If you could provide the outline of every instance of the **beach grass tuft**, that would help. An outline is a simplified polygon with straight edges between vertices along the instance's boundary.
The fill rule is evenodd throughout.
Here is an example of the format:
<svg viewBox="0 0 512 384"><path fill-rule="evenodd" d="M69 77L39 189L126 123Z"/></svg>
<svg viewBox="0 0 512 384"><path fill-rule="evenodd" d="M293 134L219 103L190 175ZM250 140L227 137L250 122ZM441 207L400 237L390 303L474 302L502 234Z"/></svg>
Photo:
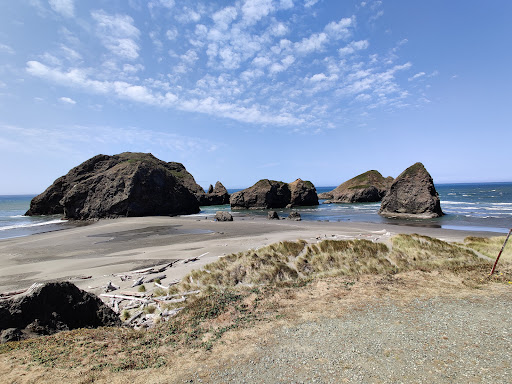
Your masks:
<svg viewBox="0 0 512 384"><path fill-rule="evenodd" d="M506 236L502 236L486 238L471 236L467 236L464 241L464 245L475 250L492 259L496 258L503 246ZM512 239L509 239L500 257L500 262L512 263Z"/></svg>

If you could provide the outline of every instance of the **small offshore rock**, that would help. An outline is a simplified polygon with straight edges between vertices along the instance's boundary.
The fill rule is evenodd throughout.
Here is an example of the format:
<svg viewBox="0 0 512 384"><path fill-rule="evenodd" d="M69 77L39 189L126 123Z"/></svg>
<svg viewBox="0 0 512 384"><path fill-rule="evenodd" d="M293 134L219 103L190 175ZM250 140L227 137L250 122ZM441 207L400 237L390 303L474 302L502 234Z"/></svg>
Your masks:
<svg viewBox="0 0 512 384"><path fill-rule="evenodd" d="M292 211L287 218L289 220L297 221L301 221L301 217L300 213L296 211Z"/></svg>
<svg viewBox="0 0 512 384"><path fill-rule="evenodd" d="M231 214L231 213L224 211L217 211L214 218L215 221L233 221L233 217Z"/></svg>
<svg viewBox="0 0 512 384"><path fill-rule="evenodd" d="M278 220L280 219L278 213L276 211L270 210L272 211L269 211L267 215L267 219L272 220Z"/></svg>

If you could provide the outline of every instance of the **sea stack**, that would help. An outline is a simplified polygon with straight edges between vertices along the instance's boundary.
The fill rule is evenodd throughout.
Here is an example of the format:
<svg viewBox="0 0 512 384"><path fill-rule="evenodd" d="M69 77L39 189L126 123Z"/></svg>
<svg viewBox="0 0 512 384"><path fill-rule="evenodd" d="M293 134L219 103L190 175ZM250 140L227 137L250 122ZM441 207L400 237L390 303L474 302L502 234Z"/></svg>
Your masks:
<svg viewBox="0 0 512 384"><path fill-rule="evenodd" d="M200 194L198 197L199 203L201 206L220 205L229 204L230 195L228 193L226 189L220 181L217 181L214 187L210 185L207 193Z"/></svg>
<svg viewBox="0 0 512 384"><path fill-rule="evenodd" d="M43 193L33 199L26 215L63 214L65 218L78 220L135 216L169 215L190 214L199 212L198 193L205 193L181 163L161 161L149 153L136 153L126 152L114 156L98 155L77 166L58 179Z"/></svg>
<svg viewBox="0 0 512 384"><path fill-rule="evenodd" d="M265 209L280 208L298 206L305 206L318 205L318 198L315 187L311 182L298 179L292 183L264 179L259 181L251 187L235 193L230 196L231 209Z"/></svg>
<svg viewBox="0 0 512 384"><path fill-rule="evenodd" d="M439 217L443 215L440 205L440 200L431 176L424 167L422 163L417 163L408 168L397 177L382 201L379 213L382 216L392 218L413 218L426 219Z"/></svg>
<svg viewBox="0 0 512 384"><path fill-rule="evenodd" d="M330 199L323 203L351 203L374 202L380 202L393 182L393 178L391 177L384 178L377 170L370 170L351 179L343 183L333 190L322 195L322 197Z"/></svg>

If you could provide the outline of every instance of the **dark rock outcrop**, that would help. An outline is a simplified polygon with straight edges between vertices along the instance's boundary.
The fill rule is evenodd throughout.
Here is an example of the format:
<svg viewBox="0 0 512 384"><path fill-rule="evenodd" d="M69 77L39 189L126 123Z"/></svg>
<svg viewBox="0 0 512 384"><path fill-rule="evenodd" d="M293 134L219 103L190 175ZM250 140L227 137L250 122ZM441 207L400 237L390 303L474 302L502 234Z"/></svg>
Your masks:
<svg viewBox="0 0 512 384"><path fill-rule="evenodd" d="M259 181L251 187L232 194L230 200L231 208L236 209L260 209L283 208L290 203L291 193L287 183L265 179Z"/></svg>
<svg viewBox="0 0 512 384"><path fill-rule="evenodd" d="M199 206L196 196L204 192L191 175L182 164L174 162L167 163L158 159L151 154L126 152L115 156L98 155L70 170L68 174L59 178L42 194L34 198L26 215L64 214L67 219L91 219L111 217L190 214L199 212Z"/></svg>
<svg viewBox="0 0 512 384"><path fill-rule="evenodd" d="M301 221L301 217L300 213L296 211L292 211L287 218L289 220L297 221Z"/></svg>
<svg viewBox="0 0 512 384"><path fill-rule="evenodd" d="M120 326L121 322L117 314L94 295L77 288L74 284L67 282L55 282L45 284L28 292L23 296L5 301L0 303L0 329L4 341L17 340L39 335L49 335L60 331L81 328L93 328L103 326Z"/></svg>
<svg viewBox="0 0 512 384"><path fill-rule="evenodd" d="M440 205L440 200L431 176L421 163L416 163L400 174L394 181L385 197L383 198L379 214L386 217L399 218L432 218L439 217L443 215Z"/></svg>
<svg viewBox="0 0 512 384"><path fill-rule="evenodd" d="M309 206L318 205L318 197L315 186L309 181L304 181L299 178L293 182L288 184L291 193L290 202L289 204L291 207L296 206Z"/></svg>
<svg viewBox="0 0 512 384"><path fill-rule="evenodd" d="M259 181L251 187L235 193L231 195L230 202L232 209L262 209L281 208L295 206L318 205L318 199L314 185L310 182L299 179L290 184L279 181L264 179Z"/></svg>
<svg viewBox="0 0 512 384"><path fill-rule="evenodd" d="M272 210L268 212L267 217L268 220L280 220L278 213L275 211Z"/></svg>
<svg viewBox="0 0 512 384"><path fill-rule="evenodd" d="M217 211L214 218L215 221L233 221L233 217L232 217L231 213L224 211Z"/></svg>
<svg viewBox="0 0 512 384"><path fill-rule="evenodd" d="M230 195L228 194L227 190L220 181L217 181L214 188L211 184L206 195L204 192L198 196L199 204L202 206L218 205L222 205L229 204L230 199Z"/></svg>
<svg viewBox="0 0 512 384"><path fill-rule="evenodd" d="M322 198L327 198L326 204L333 203L349 203L372 202L377 202L382 200L393 181L392 177L384 178L377 170L370 170L351 179L343 183L333 190L329 192L322 194Z"/></svg>

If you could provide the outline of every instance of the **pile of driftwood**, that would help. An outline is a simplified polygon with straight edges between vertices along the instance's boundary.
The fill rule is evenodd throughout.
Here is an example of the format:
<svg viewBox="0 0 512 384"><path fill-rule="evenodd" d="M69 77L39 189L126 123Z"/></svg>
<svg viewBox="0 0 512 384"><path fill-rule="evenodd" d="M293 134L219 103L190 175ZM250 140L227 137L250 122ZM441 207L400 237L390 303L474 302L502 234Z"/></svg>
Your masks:
<svg viewBox="0 0 512 384"><path fill-rule="evenodd" d="M159 321L166 321L184 308L179 306L175 308L176 303L182 303L186 301L188 296L197 294L201 291L190 291L171 295L157 296L153 296L153 293L125 291L120 291L120 287L109 281L104 288L105 293L99 295L107 299L106 304L112 308L117 314L129 314L129 317L123 322L127 326L133 327L136 329L153 327ZM166 291L173 285L178 284L181 280L173 280L164 285L159 282L167 277L164 272L178 262L184 263L184 264L197 261L208 253L199 256L183 260L175 260L169 263L159 267L151 267L112 276L120 278L122 282L133 279L132 288L148 283L154 283L155 286ZM171 309L168 307L175 307Z"/></svg>

